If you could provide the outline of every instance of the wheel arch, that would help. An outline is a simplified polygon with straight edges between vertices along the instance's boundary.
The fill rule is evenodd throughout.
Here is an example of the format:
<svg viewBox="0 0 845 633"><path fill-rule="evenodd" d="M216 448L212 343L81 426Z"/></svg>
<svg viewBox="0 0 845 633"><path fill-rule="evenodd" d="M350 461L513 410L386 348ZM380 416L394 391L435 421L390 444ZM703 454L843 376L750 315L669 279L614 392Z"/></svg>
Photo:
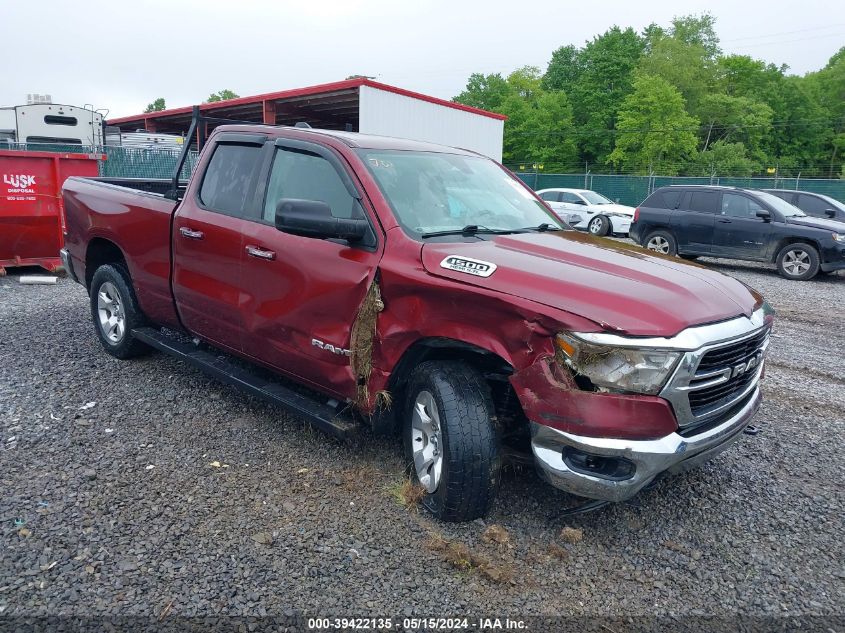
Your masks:
<svg viewBox="0 0 845 633"><path fill-rule="evenodd" d="M805 244L814 248L821 259L822 249L820 243L811 238L803 237L784 237L779 239L774 248L769 262L776 263L779 254L783 248L790 244L800 243Z"/></svg>
<svg viewBox="0 0 845 633"><path fill-rule="evenodd" d="M120 263L126 266L127 260L121 248L116 243L109 239L101 237L96 237L90 240L86 249L85 264L85 287L89 289L95 272L101 266L107 264Z"/></svg>

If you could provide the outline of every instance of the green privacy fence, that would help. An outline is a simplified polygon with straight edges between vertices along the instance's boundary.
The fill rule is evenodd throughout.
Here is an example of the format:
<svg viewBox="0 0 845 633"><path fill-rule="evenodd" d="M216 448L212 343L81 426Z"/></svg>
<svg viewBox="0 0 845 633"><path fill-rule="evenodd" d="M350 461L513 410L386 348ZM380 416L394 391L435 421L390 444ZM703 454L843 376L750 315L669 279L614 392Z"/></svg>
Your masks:
<svg viewBox="0 0 845 633"><path fill-rule="evenodd" d="M591 189L621 204L637 206L657 188L672 185L717 185L761 189L770 188L800 190L824 194L845 202L845 180L841 179L758 178L729 177L690 177L644 176L588 174L561 174L529 173L521 172L516 175L533 189L564 188Z"/></svg>
<svg viewBox="0 0 845 633"><path fill-rule="evenodd" d="M135 148L116 146L95 147L73 144L16 143L0 142L0 149L8 149L62 153L90 153L105 154L106 159L99 162L99 175L105 177L155 179L165 179L172 178L181 150ZM180 175L181 180L188 179L196 165L198 152L190 150Z"/></svg>

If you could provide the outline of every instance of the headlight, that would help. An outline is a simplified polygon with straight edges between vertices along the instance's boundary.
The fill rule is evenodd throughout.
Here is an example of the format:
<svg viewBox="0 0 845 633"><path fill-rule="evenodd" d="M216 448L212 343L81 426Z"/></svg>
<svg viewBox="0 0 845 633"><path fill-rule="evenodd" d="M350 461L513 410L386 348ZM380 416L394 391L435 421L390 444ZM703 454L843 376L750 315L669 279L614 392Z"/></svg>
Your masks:
<svg viewBox="0 0 845 633"><path fill-rule="evenodd" d="M832 236L833 240L839 242L845 242L845 234L833 233Z"/></svg>
<svg viewBox="0 0 845 633"><path fill-rule="evenodd" d="M603 346L585 342L572 333L559 333L556 338L556 345L560 353L558 357L578 376L584 376L596 387L607 390L652 394L659 393L681 356L681 352L668 350Z"/></svg>

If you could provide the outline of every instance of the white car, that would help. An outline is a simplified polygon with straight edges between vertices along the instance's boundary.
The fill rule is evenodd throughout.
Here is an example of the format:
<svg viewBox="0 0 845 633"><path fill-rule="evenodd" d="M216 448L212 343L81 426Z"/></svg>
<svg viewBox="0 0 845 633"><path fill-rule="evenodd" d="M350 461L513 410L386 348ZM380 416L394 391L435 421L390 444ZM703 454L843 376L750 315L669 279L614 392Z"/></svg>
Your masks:
<svg viewBox="0 0 845 633"><path fill-rule="evenodd" d="M633 207L618 204L602 195L590 190L562 188L549 188L536 191L537 195L546 202L558 216L576 229L587 230L593 235L602 236L609 234L628 234L635 210Z"/></svg>

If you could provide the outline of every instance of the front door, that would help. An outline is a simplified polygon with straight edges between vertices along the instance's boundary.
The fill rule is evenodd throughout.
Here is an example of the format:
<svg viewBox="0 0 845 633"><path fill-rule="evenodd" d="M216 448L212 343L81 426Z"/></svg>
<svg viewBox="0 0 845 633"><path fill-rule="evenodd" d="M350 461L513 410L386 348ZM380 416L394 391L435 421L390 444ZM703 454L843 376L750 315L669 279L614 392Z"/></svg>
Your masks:
<svg viewBox="0 0 845 633"><path fill-rule="evenodd" d="M275 144L260 221L250 223L244 234L243 259L244 312L246 320L245 352L265 364L309 382L321 389L345 398L355 396L356 382L350 366L351 328L374 277L381 252L374 231L364 243L350 244L343 240L328 240L297 236L278 231L274 224L277 201L287 198L324 201L329 205L334 216L339 218L366 217L358 191L341 158L323 146L299 141L279 140Z"/></svg>
<svg viewBox="0 0 845 633"><path fill-rule="evenodd" d="M244 218L249 199L257 181L263 136L258 136L252 144L242 135L234 135L240 142L226 142L227 134L218 135L199 187L189 189L175 216L173 224L173 290L182 323L191 333L231 350L240 351L243 328L241 301L243 234L245 226L249 224Z"/></svg>
<svg viewBox="0 0 845 633"><path fill-rule="evenodd" d="M745 194L724 192L721 199L721 212L716 216L713 237L713 254L720 256L762 260L766 258L768 239L771 232L771 224L756 215L757 211L766 210L757 202Z"/></svg>

